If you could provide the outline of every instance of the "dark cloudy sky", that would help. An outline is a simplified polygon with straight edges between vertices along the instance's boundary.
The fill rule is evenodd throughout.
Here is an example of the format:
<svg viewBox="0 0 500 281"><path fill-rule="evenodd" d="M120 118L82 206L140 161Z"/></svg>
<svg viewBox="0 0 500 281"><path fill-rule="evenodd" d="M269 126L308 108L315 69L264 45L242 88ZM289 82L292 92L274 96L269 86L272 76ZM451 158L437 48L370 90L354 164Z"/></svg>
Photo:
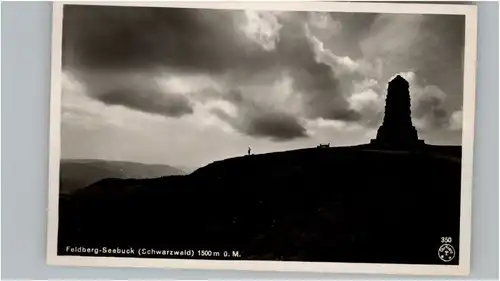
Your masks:
<svg viewBox="0 0 500 281"><path fill-rule="evenodd" d="M95 158L198 167L219 159L243 155L250 144L255 153L309 147L328 142L335 146L364 143L374 137L382 119L386 85L391 77L400 74L411 82L412 113L419 135L429 143L442 144L460 144L463 88L464 16L448 15L415 15L348 13L239 11L166 8L85 6L65 6L63 23L62 154L63 158Z"/></svg>

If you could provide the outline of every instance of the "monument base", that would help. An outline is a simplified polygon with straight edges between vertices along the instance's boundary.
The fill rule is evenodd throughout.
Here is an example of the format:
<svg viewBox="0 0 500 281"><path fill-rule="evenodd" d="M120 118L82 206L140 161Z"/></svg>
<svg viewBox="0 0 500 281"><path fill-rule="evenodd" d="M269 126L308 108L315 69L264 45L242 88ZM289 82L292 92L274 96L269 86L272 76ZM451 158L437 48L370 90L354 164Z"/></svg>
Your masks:
<svg viewBox="0 0 500 281"><path fill-rule="evenodd" d="M372 139L369 144L371 146L375 148L381 149L392 150L419 150L424 148L426 144L425 144L424 140L418 139L412 141L400 142L382 141L378 139Z"/></svg>

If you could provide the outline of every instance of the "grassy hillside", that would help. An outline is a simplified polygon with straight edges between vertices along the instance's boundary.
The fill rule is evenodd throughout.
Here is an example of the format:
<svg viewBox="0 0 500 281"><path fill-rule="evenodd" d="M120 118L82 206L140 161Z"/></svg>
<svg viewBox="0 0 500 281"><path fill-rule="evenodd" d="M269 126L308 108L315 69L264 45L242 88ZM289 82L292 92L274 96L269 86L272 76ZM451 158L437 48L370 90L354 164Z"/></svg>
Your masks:
<svg viewBox="0 0 500 281"><path fill-rule="evenodd" d="M460 209L460 149L447 148L447 153L441 153L435 148L420 152L375 151L363 146L340 148L318 148L240 157L214 162L186 176L174 176L145 180L124 180L114 179L102 180L70 197L61 199L60 233L59 238L60 254L65 254L64 245L153 247L163 249L206 249L214 251L238 250L245 259L266 260L332 261L347 262L421 263L428 264L442 263L436 254L442 236L452 237L454 247L458 250ZM457 263L458 256L451 263Z"/></svg>

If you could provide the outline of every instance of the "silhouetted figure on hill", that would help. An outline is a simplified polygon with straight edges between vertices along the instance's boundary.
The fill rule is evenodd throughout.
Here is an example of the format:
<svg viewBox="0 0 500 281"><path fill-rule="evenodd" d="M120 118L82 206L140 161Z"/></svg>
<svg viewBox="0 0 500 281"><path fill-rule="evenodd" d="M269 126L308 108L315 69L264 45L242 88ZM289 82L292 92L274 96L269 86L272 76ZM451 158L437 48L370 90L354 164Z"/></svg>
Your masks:
<svg viewBox="0 0 500 281"><path fill-rule="evenodd" d="M389 82L386 96L385 113L383 123L378 129L376 139L372 140L371 144L378 147L386 149L415 149L424 144L423 140L419 140L417 132L412 123L411 114L411 103L409 89L409 82L399 75Z"/></svg>
<svg viewBox="0 0 500 281"><path fill-rule="evenodd" d="M248 153L247 151L248 155L251 155L251 148L249 145L248 149Z"/></svg>

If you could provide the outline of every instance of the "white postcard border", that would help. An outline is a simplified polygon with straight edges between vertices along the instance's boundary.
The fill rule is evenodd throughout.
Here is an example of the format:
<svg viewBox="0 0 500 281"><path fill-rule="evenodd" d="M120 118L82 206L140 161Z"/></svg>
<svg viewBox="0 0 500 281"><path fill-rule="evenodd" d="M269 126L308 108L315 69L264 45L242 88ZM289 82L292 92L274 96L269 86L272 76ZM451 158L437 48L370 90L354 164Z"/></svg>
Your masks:
<svg viewBox="0 0 500 281"><path fill-rule="evenodd" d="M69 2L53 2L51 77L49 144L49 168L47 250L46 259L48 265L114 267L169 268L226 270L275 271L354 273L414 275L468 275L470 270L471 226L471 218L474 130L476 79L477 25L477 8L473 5L371 3L349 2L241 2L237 1L229 2L146 2L89 2L67 1ZM95 257L67 256L57 256L59 181L59 167L61 148L60 138L61 121L62 27L63 8L64 4L95 5L167 7L192 8L273 10L351 12L417 14L453 14L466 16L464 59L462 147L462 176L461 199L460 247L459 265L424 265L357 263L296 262L232 260L228 261L210 260Z"/></svg>

